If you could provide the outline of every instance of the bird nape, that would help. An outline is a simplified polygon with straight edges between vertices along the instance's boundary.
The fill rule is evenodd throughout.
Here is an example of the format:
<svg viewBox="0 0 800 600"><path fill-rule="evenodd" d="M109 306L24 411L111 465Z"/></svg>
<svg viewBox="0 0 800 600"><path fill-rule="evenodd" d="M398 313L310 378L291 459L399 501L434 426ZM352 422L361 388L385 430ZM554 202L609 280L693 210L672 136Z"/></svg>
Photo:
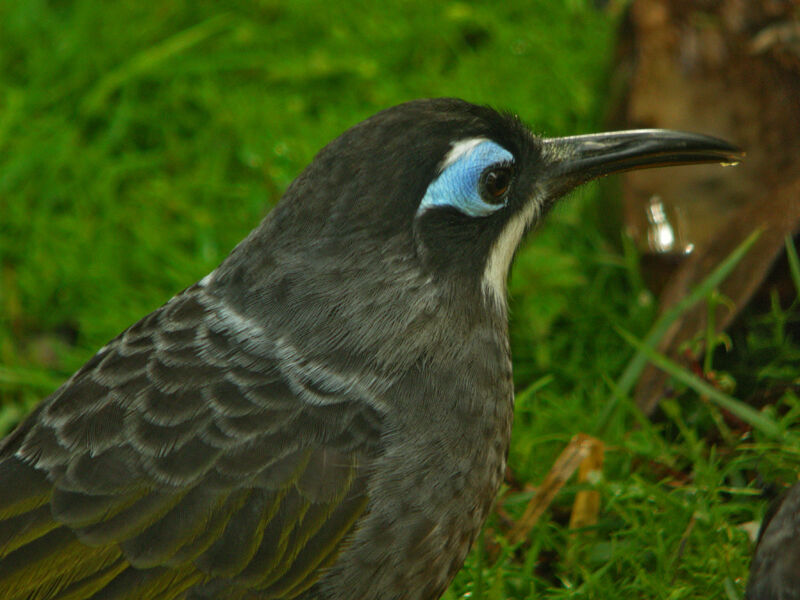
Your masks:
<svg viewBox="0 0 800 600"><path fill-rule="evenodd" d="M549 139L536 138L517 118L456 99L428 99L398 105L359 123L325 147L289 187L271 213L214 271L117 336L47 399L0 446L0 599L290 598L427 600L440 597L462 563L489 510L503 475L512 423L513 393L505 298L507 274L517 245L562 194L590 179L624 170L687 163L738 161L741 152L725 141L694 134L649 130Z"/></svg>

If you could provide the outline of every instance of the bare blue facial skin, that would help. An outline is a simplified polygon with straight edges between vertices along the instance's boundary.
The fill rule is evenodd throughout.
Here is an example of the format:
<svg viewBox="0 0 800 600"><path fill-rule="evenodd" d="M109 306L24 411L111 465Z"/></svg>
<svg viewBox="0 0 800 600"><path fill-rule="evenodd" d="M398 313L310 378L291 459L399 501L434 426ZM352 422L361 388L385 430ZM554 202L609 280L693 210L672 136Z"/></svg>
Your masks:
<svg viewBox="0 0 800 600"><path fill-rule="evenodd" d="M479 188L481 175L489 168L513 164L513 155L502 147L491 141L480 138L476 138L455 143L452 149L444 159L441 173L429 186L419 206L418 215L434 207L452 207L468 216L477 217L485 217L504 207L505 203L490 204L482 199Z"/></svg>

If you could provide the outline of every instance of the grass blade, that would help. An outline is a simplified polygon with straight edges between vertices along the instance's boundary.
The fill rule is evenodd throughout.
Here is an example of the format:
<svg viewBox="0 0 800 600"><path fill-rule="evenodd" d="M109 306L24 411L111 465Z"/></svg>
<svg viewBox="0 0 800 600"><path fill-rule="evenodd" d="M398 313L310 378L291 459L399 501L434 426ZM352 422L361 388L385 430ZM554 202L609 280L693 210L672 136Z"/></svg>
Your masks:
<svg viewBox="0 0 800 600"><path fill-rule="evenodd" d="M767 437L786 443L794 445L800 444L800 440L788 432L784 431L775 421L745 403L726 394L699 377L654 350L625 330L618 328L618 333L642 355L648 360L677 380L691 388L698 394L706 397L720 407L728 411L747 423Z"/></svg>
<svg viewBox="0 0 800 600"><path fill-rule="evenodd" d="M684 313L712 292L720 283L724 281L750 249L762 233L762 229L757 229L752 233L697 286L687 295L657 319L641 343L642 347L652 351L673 323ZM595 434L599 437L607 425L617 406L619 397L629 395L637 380L647 363L648 355L641 351L635 354L629 362L619 379L600 416Z"/></svg>
<svg viewBox="0 0 800 600"><path fill-rule="evenodd" d="M792 279L797 293L797 297L800 298L800 260L795 246L791 236L786 236L785 240L785 244L791 277Z"/></svg>
<svg viewBox="0 0 800 600"><path fill-rule="evenodd" d="M151 71L175 55L182 53L212 36L228 28L233 22L229 14L221 14L186 29L174 35L165 41L145 49L104 76L100 80L85 98L82 107L84 112L91 113L98 111L112 94L126 83Z"/></svg>

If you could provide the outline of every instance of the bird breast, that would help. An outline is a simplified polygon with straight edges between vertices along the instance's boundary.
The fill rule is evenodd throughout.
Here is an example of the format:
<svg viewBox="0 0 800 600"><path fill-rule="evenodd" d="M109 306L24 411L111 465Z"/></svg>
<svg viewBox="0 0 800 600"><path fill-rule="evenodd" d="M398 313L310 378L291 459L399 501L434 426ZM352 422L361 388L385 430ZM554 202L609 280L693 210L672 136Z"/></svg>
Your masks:
<svg viewBox="0 0 800 600"><path fill-rule="evenodd" d="M513 389L507 340L492 331L476 328L465 344L473 348L473 353L461 353L460 361L448 360L449 368L433 364L408 372L393 388L392 393L415 401L389 404L402 406L389 425L385 440L385 451L375 466L367 512L350 544L327 579L336 589L329 590L332 598L427 600L439 598L463 563L468 552L487 516L504 475L513 415ZM409 587L409 581L426 583Z"/></svg>

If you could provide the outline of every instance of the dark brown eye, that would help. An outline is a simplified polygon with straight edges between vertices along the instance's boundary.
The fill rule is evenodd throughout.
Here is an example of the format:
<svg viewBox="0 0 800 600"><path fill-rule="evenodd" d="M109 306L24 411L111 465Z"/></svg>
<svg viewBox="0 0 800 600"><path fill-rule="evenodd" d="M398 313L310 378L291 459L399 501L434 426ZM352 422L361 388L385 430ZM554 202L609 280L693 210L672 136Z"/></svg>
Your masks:
<svg viewBox="0 0 800 600"><path fill-rule="evenodd" d="M502 204L510 187L513 177L513 172L511 168L506 166L500 167L493 167L484 172L481 178L481 194L485 202L492 204Z"/></svg>

